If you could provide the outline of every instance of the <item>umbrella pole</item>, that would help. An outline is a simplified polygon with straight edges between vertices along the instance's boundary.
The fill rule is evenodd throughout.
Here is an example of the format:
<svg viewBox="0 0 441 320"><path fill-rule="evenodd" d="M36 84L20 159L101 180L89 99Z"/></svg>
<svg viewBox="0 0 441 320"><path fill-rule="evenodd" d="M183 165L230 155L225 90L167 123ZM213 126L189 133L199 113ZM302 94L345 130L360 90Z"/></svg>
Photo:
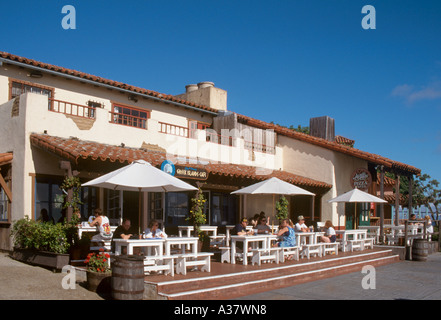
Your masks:
<svg viewBox="0 0 441 320"><path fill-rule="evenodd" d="M141 220L142 208L141 203L142 205L142 193L140 187L139 189L139 214L138 221L139 229L138 227L139 231L138 234L141 235Z"/></svg>

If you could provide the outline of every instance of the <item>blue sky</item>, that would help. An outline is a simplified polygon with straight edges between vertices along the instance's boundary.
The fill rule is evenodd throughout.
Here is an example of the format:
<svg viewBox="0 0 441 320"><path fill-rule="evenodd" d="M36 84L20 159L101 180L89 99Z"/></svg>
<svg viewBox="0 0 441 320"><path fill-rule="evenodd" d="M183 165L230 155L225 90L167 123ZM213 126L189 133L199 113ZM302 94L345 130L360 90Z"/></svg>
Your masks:
<svg viewBox="0 0 441 320"><path fill-rule="evenodd" d="M12 2L3 2L0 11L0 50L169 94L183 93L187 84L212 80L217 87L228 90L228 105L230 110L262 120L283 125L307 126L311 117L327 115L335 119L336 134L356 140L355 147L415 166L441 182L441 1L368 0L203 1L199 0L139 1L47 1L23 0L19 8ZM60 24L64 16L61 12L63 5L73 5L76 10L76 30L64 30ZM364 5L373 5L376 10L376 30L364 30L360 24L365 15L360 12Z"/></svg>

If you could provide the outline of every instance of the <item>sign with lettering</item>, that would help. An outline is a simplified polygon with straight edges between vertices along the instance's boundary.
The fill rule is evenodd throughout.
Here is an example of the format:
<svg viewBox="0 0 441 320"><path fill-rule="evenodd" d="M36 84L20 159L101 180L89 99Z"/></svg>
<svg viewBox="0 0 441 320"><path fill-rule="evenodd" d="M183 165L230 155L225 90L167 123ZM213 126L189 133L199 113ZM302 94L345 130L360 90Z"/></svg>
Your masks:
<svg viewBox="0 0 441 320"><path fill-rule="evenodd" d="M207 180L208 178L208 174L207 170L199 168L196 168L188 166L175 166L175 176L179 178L186 178L202 180Z"/></svg>
<svg viewBox="0 0 441 320"><path fill-rule="evenodd" d="M354 171L351 176L351 184L352 188L356 188L365 191L369 188L372 182L372 177L370 173L367 169L361 168L359 168Z"/></svg>

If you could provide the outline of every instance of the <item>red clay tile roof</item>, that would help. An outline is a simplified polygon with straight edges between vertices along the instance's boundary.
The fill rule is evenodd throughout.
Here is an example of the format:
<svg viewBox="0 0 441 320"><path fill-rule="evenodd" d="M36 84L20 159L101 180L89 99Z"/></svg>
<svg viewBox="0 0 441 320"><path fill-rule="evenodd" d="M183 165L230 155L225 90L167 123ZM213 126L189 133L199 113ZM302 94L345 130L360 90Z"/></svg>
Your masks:
<svg viewBox="0 0 441 320"><path fill-rule="evenodd" d="M9 163L12 162L13 158L13 154L11 153L0 153L0 165L4 165Z"/></svg>
<svg viewBox="0 0 441 320"><path fill-rule="evenodd" d="M197 104L193 102L180 99L172 95L165 94L130 85L120 82L103 78L82 72L53 65L22 57L0 51L0 57L12 61L18 62L32 66L76 77L81 81L81 79L85 79L119 88L154 97L167 101L179 103L217 114L218 110L203 105Z"/></svg>
<svg viewBox="0 0 441 320"><path fill-rule="evenodd" d="M320 138L316 137L287 128L276 125L242 115L237 114L238 121L251 126L264 129L272 129L276 133L282 135L305 142L309 143L352 156L380 165L383 165L387 168L400 170L414 174L419 175L422 171L415 167L399 162L391 160L382 156L367 152L351 147L343 145Z"/></svg>
<svg viewBox="0 0 441 320"><path fill-rule="evenodd" d="M391 178L386 176L385 174L384 177L384 185L393 186L395 186L396 183L394 179ZM380 185L380 173L378 173L377 176L377 185Z"/></svg>
<svg viewBox="0 0 441 320"><path fill-rule="evenodd" d="M33 133L30 137L32 145L76 163L78 163L81 159L88 160L86 159L125 163L128 164L137 159L141 159L150 162L153 166L158 166L165 160L173 157L163 152L108 145L100 143L80 140L75 138L63 138ZM277 177L285 181L301 186L315 187L319 188L328 189L332 188L332 185L319 181L303 177L284 171L274 171L268 175L258 175L255 167L243 165L216 163L210 163L206 165L196 164L191 164L191 166L203 168L207 170L209 174L221 176L230 176L236 178L246 178L258 180L265 180L271 177Z"/></svg>
<svg viewBox="0 0 441 320"><path fill-rule="evenodd" d="M410 173L419 175L422 171L415 167L388 159L384 157L332 142L293 130L241 115L237 114L238 120L249 125L264 129L273 129L277 133L289 137L313 144L369 161L376 164L383 165L388 168L402 170ZM76 77L80 80L85 79L138 93L152 96L162 100L174 102L186 105L207 111L217 113L217 110L209 107L180 99L173 96L133 86L123 83L103 78L78 71L57 66L22 57L0 51L0 57L10 61L14 61L48 70L54 71Z"/></svg>
<svg viewBox="0 0 441 320"><path fill-rule="evenodd" d="M334 141L339 144L345 145L353 147L355 140L352 140L348 138L341 136L337 135L336 137L335 135L335 139Z"/></svg>

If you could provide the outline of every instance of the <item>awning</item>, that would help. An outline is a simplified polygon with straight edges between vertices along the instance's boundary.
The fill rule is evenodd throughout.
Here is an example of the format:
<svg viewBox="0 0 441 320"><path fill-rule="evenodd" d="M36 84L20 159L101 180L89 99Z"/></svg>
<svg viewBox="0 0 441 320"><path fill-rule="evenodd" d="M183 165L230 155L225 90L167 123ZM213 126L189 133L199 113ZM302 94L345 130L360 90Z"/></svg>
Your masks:
<svg viewBox="0 0 441 320"><path fill-rule="evenodd" d="M114 162L118 162L122 164L128 164L136 160L144 160L150 163L154 166L160 166L164 160L181 159L181 157L170 155L162 151L143 148L130 148L121 146L109 145L91 141L86 141L75 138L64 138L52 136L45 134L34 134L30 135L31 145L71 161L76 164L89 160L96 160ZM223 176L227 177L249 179L261 181L272 177L276 177L280 179L299 186L307 187L320 188L326 190L332 189L332 185L319 181L300 176L289 172L279 170L275 170L268 174L259 174L259 172L264 172L265 169L257 170L258 168L251 166L234 164L205 162L204 164L199 163L191 164L192 167L201 168L205 169L211 175Z"/></svg>

